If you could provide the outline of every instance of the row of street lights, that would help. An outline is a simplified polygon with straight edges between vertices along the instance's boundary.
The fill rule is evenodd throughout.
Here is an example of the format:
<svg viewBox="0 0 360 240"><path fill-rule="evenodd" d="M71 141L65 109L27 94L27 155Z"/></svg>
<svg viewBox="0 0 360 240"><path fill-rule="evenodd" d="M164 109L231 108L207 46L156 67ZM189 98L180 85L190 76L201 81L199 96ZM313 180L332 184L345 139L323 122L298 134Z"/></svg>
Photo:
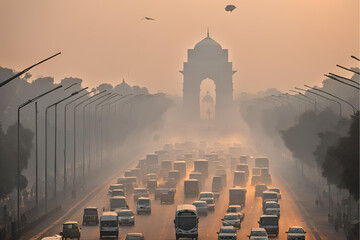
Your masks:
<svg viewBox="0 0 360 240"><path fill-rule="evenodd" d="M82 106L83 125L82 144L83 142L82 177L82 187L85 188L85 119L86 107L89 107L89 134L91 131L91 120L90 116L91 108L91 104L96 103L95 110L95 134L99 125L102 129L103 111L103 107L108 106L110 112L111 104L115 105L115 114L118 114L117 110L117 106L127 104L143 95L133 95L124 102L119 101L133 94L123 96L116 93L105 92L106 90L96 93L96 90L88 92L74 99L71 99L89 88L85 87L49 105L45 109L45 157L44 161L45 175L45 210L47 213L48 195L48 112L53 106L55 114L54 159L54 200L57 201L57 131L58 125L57 116L58 104L68 101L64 107L64 173L64 184L63 189L64 193L63 197L66 198L67 186L67 111L70 104L80 101L73 108L74 119L73 120L73 136L74 140L73 159L73 185L72 189L73 197L76 197L76 190L78 187L76 184L77 165L76 156L77 150L76 145L77 109ZM17 201L17 226L20 227L20 181L21 172L20 161L20 133L21 109L35 102L35 169L35 190L36 209L39 209L39 183L38 144L38 100L47 95L63 87L64 86L60 85L39 95L19 105L17 113ZM0 88L28 71L32 68L61 54L62 53L58 53L37 63L27 68L10 78L0 83ZM100 165L102 168L103 142L103 135L102 130L96 140L96 166L99 162L98 151L100 147ZM89 135L89 146L88 175L90 171L91 149L91 135ZM101 107L100 118L100 123L98 123L98 107ZM78 84L74 83L63 89L64 91ZM114 101L109 101L114 99L120 97ZM91 93L92 96L88 97Z"/></svg>

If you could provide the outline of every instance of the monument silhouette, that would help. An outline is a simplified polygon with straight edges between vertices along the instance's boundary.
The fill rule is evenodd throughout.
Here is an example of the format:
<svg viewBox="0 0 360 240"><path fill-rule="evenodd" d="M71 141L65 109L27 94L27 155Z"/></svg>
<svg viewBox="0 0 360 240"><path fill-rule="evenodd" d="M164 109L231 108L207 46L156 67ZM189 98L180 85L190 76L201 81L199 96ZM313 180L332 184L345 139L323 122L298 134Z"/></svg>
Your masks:
<svg viewBox="0 0 360 240"><path fill-rule="evenodd" d="M194 49L188 49L188 57L187 62L184 62L184 66L182 71L180 71L183 75L184 79L183 84L183 104L184 116L191 120L197 121L200 120L200 86L202 81L207 78L213 80L216 87L215 119L218 120L224 119L228 116L233 104L233 85L232 76L236 71L232 71L232 63L228 61L228 49L222 49L221 45L211 38L209 32L208 32L206 37L195 45Z"/></svg>

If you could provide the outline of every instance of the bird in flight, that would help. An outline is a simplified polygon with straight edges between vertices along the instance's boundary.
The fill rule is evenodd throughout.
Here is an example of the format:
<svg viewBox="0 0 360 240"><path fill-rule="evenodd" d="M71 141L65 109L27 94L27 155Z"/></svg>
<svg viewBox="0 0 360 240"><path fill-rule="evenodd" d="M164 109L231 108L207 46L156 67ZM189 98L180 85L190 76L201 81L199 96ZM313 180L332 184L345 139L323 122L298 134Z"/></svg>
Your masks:
<svg viewBox="0 0 360 240"><path fill-rule="evenodd" d="M156 19L148 17L144 17L140 20L145 20L154 21Z"/></svg>
<svg viewBox="0 0 360 240"><path fill-rule="evenodd" d="M227 5L225 8L225 10L231 12L236 9L236 6L232 5Z"/></svg>

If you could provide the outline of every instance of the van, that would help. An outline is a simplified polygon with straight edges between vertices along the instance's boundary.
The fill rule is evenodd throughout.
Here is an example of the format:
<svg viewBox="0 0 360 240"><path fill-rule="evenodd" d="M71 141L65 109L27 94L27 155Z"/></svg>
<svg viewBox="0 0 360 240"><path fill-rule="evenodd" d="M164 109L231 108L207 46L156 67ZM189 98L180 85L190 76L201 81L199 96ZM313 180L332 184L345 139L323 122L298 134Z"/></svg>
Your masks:
<svg viewBox="0 0 360 240"><path fill-rule="evenodd" d="M220 193L223 187L222 182L222 177L220 176L214 176L212 180L212 192L214 193L214 197L219 199Z"/></svg>
<svg viewBox="0 0 360 240"><path fill-rule="evenodd" d="M268 234L268 235L273 234L276 236L278 236L279 230L279 220L277 215L263 215L259 218L261 219L257 222L259 223L259 228L264 228Z"/></svg>
<svg viewBox="0 0 360 240"><path fill-rule="evenodd" d="M114 196L116 197L111 197L110 200L110 211L114 211L116 209L127 209L129 208L126 201L126 198L121 196Z"/></svg>
<svg viewBox="0 0 360 240"><path fill-rule="evenodd" d="M137 210L137 214L145 213L146 214L151 214L151 202L149 198L141 197L140 197L137 202L136 208Z"/></svg>
<svg viewBox="0 0 360 240"><path fill-rule="evenodd" d="M100 239L102 239L104 235L105 236L113 236L117 238L118 238L119 232L118 216L117 213L113 212L103 212L103 214L100 218Z"/></svg>
<svg viewBox="0 0 360 240"><path fill-rule="evenodd" d="M59 234L61 235L63 239L71 238L75 238L79 240L80 238L81 229L78 224L78 222L74 221L70 221L63 223L63 231Z"/></svg>
<svg viewBox="0 0 360 240"><path fill-rule="evenodd" d="M82 225L88 225L90 223L94 223L95 225L99 224L98 211L96 207L86 207L84 210L83 216L83 220Z"/></svg>

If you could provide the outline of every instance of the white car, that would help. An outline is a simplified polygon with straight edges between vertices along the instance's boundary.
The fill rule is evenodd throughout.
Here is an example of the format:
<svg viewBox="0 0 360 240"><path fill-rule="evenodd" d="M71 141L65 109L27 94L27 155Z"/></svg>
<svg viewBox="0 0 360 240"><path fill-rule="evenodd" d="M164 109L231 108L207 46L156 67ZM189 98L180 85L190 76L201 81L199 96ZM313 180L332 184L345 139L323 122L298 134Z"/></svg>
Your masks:
<svg viewBox="0 0 360 240"><path fill-rule="evenodd" d="M215 209L215 203L214 198L202 198L201 201L205 201L207 204L207 209L211 211L214 211Z"/></svg>
<svg viewBox="0 0 360 240"><path fill-rule="evenodd" d="M223 226L234 226L232 227L236 228L240 229L241 225L241 222L239 217L237 213L229 213L225 214L225 215L223 219L221 219L223 222Z"/></svg>
<svg viewBox="0 0 360 240"><path fill-rule="evenodd" d="M241 205L229 205L227 209L227 213L237 213L241 221L243 221L245 216L246 215L242 212L242 208Z"/></svg>
<svg viewBox="0 0 360 240"><path fill-rule="evenodd" d="M235 228L232 226L224 226L220 228L219 232L217 232L218 236L218 240L237 240L237 236Z"/></svg>
<svg viewBox="0 0 360 240"><path fill-rule="evenodd" d="M266 230L263 228L252 228L251 231L250 235L248 235L249 239L265 239L267 240L268 238L268 236Z"/></svg>
<svg viewBox="0 0 360 240"><path fill-rule="evenodd" d="M289 230L285 233L287 233L287 240L305 240L305 235L306 233L302 227L298 226L291 226L293 227L289 227Z"/></svg>
<svg viewBox="0 0 360 240"><path fill-rule="evenodd" d="M53 235L55 236L51 236L42 238L42 240L62 240L62 237L59 235Z"/></svg>
<svg viewBox="0 0 360 240"><path fill-rule="evenodd" d="M134 215L132 210L120 210L116 211L118 215L119 225L134 225L135 221Z"/></svg>

